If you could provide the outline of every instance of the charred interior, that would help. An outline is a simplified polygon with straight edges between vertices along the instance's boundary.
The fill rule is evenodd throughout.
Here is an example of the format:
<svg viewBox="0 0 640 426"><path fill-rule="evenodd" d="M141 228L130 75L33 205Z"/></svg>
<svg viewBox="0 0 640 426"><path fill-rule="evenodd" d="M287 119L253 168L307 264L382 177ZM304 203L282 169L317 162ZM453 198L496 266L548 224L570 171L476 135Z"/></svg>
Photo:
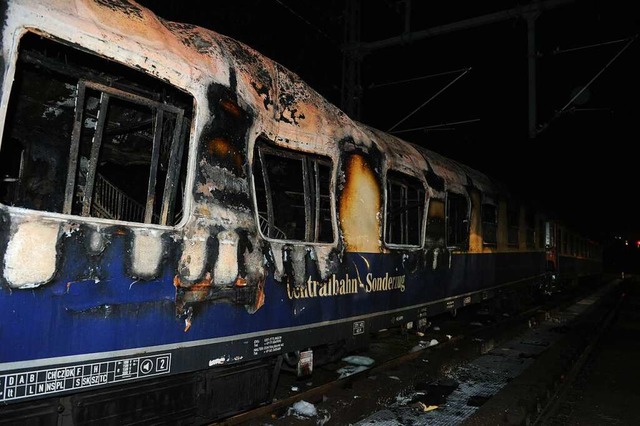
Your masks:
<svg viewBox="0 0 640 426"><path fill-rule="evenodd" d="M254 165L254 177L260 227L265 236L276 239L315 242L332 242L334 237L331 212L331 159L324 157L311 155L279 148L269 145L264 140L257 144Z"/></svg>
<svg viewBox="0 0 640 426"><path fill-rule="evenodd" d="M0 155L0 202L13 206L49 212L153 224L174 225L182 219L188 140L193 102L188 96L165 83L129 68L32 33L28 33L22 38Z"/></svg>
<svg viewBox="0 0 640 426"><path fill-rule="evenodd" d="M397 172L389 171L387 176L386 239L387 243L418 246L421 245L422 223L425 201L425 189L422 183L417 179Z"/></svg>

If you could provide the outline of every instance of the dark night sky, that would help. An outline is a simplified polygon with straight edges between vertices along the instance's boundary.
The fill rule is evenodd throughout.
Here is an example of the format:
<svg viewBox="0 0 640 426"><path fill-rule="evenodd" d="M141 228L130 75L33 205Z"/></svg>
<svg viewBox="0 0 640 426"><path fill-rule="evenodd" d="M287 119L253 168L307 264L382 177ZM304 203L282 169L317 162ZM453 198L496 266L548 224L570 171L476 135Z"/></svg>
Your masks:
<svg viewBox="0 0 640 426"><path fill-rule="evenodd" d="M633 1L584 0L565 3L541 14L536 21L538 61L538 125L545 129L534 138L528 138L527 65L526 21L516 16L509 20L369 52L362 62L362 107L360 121L386 131L395 126L396 135L464 163L506 183L515 192L538 201L595 238L616 233L640 236L640 223L636 218L636 179L638 131L640 86L639 39L622 51L627 41L639 32L640 16ZM240 40L293 71L333 103L340 106L345 1L237 0L232 2L140 0L164 19L197 24ZM529 1L506 0L482 2L433 2L413 0L409 31L423 30L533 3ZM361 42L371 42L401 35L405 25L404 2L389 0L361 1ZM471 67L470 71L422 108L418 108L460 75L449 72ZM584 85L589 87L561 114L557 114ZM428 126L432 129L406 131Z"/></svg>

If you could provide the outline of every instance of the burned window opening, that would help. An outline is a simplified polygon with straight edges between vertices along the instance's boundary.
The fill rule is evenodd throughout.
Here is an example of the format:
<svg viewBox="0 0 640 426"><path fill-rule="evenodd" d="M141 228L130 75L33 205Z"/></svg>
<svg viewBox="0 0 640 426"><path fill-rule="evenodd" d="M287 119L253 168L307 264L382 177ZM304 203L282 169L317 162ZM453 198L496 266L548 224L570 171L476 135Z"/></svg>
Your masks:
<svg viewBox="0 0 640 426"><path fill-rule="evenodd" d="M416 246L420 246L422 242L422 226L424 215L425 189L421 181L413 177L394 171L388 171L387 176L387 183L385 229L385 242L391 244Z"/></svg>
<svg viewBox="0 0 640 426"><path fill-rule="evenodd" d="M268 145L265 140L259 140L256 144L254 155L253 176L260 229L265 237L282 240L327 243L333 242L334 237L331 202L331 178L332 164L330 158L283 149Z"/></svg>
<svg viewBox="0 0 640 426"><path fill-rule="evenodd" d="M536 244L535 215L535 211L531 208L526 208L524 214L525 238L525 244L528 249L534 249Z"/></svg>
<svg viewBox="0 0 640 426"><path fill-rule="evenodd" d="M426 241L427 245L432 246L445 246L445 235L446 231L445 220L445 204L443 200L430 198L427 214Z"/></svg>
<svg viewBox="0 0 640 426"><path fill-rule="evenodd" d="M446 201L447 205L447 246L456 248L462 250L468 249L469 239L469 211L467 199L464 195L451 192L447 192L447 197Z"/></svg>
<svg viewBox="0 0 640 426"><path fill-rule="evenodd" d="M482 224L483 244L486 246L497 246L498 215L498 211L496 206L492 204L484 203L481 205L482 217Z"/></svg>
<svg viewBox="0 0 640 426"><path fill-rule="evenodd" d="M49 212L151 224L176 225L182 218L186 176L186 150L193 100L182 92L161 81L129 68L33 34L27 34L22 38L0 154L0 202L7 205Z"/></svg>
<svg viewBox="0 0 640 426"><path fill-rule="evenodd" d="M519 209L516 204L511 202L512 203L508 203L507 210L507 242L509 246L517 247L519 243L519 230L520 226L519 222Z"/></svg>

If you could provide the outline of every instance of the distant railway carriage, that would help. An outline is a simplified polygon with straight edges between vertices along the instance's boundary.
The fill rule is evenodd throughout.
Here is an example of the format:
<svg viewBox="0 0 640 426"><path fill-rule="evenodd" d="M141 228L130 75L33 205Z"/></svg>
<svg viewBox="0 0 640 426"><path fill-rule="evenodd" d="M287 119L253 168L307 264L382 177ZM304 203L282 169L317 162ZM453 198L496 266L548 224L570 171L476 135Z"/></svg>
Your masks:
<svg viewBox="0 0 640 426"><path fill-rule="evenodd" d="M567 230L481 172L348 118L285 68L239 42L206 29L164 20L132 1L64 0L7 0L2 8L0 122L0 422L39 421L43 424L82 424L90 420L124 424L161 418L202 424L270 401L281 363L299 361L298 353L313 354L316 361L365 345L371 332L395 326L425 327L428 317L491 298L505 291L538 287L551 274L598 274L602 268L598 246Z"/></svg>

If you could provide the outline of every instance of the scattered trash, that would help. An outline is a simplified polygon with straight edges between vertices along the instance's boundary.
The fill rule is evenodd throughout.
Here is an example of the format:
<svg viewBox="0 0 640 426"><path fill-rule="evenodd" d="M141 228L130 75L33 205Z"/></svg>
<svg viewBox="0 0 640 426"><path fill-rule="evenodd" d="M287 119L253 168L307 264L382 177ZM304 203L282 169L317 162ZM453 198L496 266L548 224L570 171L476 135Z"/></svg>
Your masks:
<svg viewBox="0 0 640 426"><path fill-rule="evenodd" d="M298 392L299 390L298 386L291 386L290 390L293 392Z"/></svg>
<svg viewBox="0 0 640 426"><path fill-rule="evenodd" d="M331 416L328 411L323 410L323 414L322 418L318 418L317 423L315 423L319 426L323 426L326 423L331 419Z"/></svg>
<svg viewBox="0 0 640 426"><path fill-rule="evenodd" d="M424 412L428 412L434 410L438 408L438 405L427 405L419 401L417 403L413 405L415 407Z"/></svg>
<svg viewBox="0 0 640 426"><path fill-rule="evenodd" d="M471 322L470 325L478 326L482 326L484 325L480 322L476 322L478 321L474 322Z"/></svg>
<svg viewBox="0 0 640 426"><path fill-rule="evenodd" d="M453 338L451 337L453 336L448 334L445 336L449 339Z"/></svg>
<svg viewBox="0 0 640 426"><path fill-rule="evenodd" d="M346 366L341 368L337 370L337 372L340 376L339 375L339 379L341 379L368 369L366 366L355 366L349 365L351 366Z"/></svg>
<svg viewBox="0 0 640 426"><path fill-rule="evenodd" d="M295 416L299 418L305 418L312 417L317 415L317 411L315 405L302 400L293 404L289 409L287 414Z"/></svg>
<svg viewBox="0 0 640 426"><path fill-rule="evenodd" d="M435 339L432 339L429 343L428 347L434 346L439 344L439 341Z"/></svg>
<svg viewBox="0 0 640 426"><path fill-rule="evenodd" d="M356 365L369 366L373 364L376 361L371 358L363 356L359 356L355 355L353 356L349 356L342 358L342 361L352 364Z"/></svg>
<svg viewBox="0 0 640 426"><path fill-rule="evenodd" d="M434 326L433 329L435 331L440 331L440 327L438 326Z"/></svg>
<svg viewBox="0 0 640 426"><path fill-rule="evenodd" d="M392 379L397 380L399 381L400 379L399 377L395 376L387 376Z"/></svg>

